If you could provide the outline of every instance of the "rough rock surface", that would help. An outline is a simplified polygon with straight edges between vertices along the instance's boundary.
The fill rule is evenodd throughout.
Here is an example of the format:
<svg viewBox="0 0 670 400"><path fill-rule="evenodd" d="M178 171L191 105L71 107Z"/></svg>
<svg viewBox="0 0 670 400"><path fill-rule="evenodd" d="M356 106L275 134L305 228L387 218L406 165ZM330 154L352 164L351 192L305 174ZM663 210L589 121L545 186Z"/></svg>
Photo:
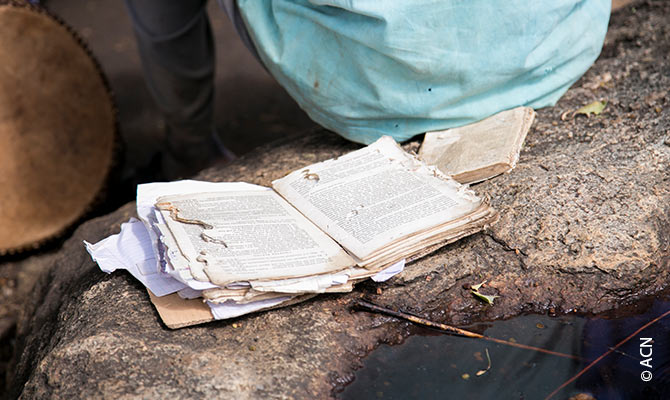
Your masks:
<svg viewBox="0 0 670 400"><path fill-rule="evenodd" d="M106 275L98 270L81 245L83 239L94 242L118 231L119 224L134 214L134 203L82 225L49 261L50 265L28 300L18 326L18 344L9 394L30 398L325 398L348 381L363 356L381 341L398 342L407 334L408 326L385 316L349 312L350 300L364 295L379 303L398 307L441 321L462 324L471 321L509 317L525 311L542 311L549 307L564 311L601 312L663 289L670 274L670 89L670 1L637 4L614 14L603 53L596 64L555 107L540 111L515 171L475 186L476 191L490 196L502 219L488 231L462 240L412 264L401 275L383 284L363 283L348 295L323 295L296 306L175 331L164 328L141 286L125 273ZM324 131L289 139L246 156L224 169L204 171L200 178L218 181L246 181L266 185L296 168L350 151L356 146ZM488 280L487 290L500 296L492 307L475 300L462 286ZM575 116L566 113L600 98L610 100L601 116Z"/></svg>

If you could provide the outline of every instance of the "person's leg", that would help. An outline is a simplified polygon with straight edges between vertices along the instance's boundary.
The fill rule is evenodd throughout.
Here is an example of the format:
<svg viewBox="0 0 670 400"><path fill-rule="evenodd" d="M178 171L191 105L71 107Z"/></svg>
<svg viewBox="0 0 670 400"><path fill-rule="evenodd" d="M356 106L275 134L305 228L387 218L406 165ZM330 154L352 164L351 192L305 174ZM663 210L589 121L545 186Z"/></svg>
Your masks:
<svg viewBox="0 0 670 400"><path fill-rule="evenodd" d="M215 58L212 34L206 11L207 0L176 1L158 0L125 0L133 23L142 60L145 78L150 91L160 110L166 118L167 151L187 172L194 172L208 164L213 158L222 155L212 137L214 132L213 111Z"/></svg>

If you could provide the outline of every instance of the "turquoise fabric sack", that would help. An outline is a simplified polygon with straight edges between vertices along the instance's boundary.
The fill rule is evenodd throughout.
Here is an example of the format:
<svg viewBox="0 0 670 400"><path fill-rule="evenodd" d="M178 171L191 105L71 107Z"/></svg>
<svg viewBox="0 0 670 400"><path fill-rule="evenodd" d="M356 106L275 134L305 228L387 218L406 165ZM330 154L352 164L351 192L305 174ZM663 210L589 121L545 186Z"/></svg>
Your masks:
<svg viewBox="0 0 670 400"><path fill-rule="evenodd" d="M541 1L445 0L437 1L313 0L238 0L240 11L258 53L267 68L313 120L351 140L367 144L386 134L401 142L419 133L463 125L480 120L497 112L522 105L538 108L553 105L560 97L594 62L602 47L610 14L610 0L562 0Z"/></svg>

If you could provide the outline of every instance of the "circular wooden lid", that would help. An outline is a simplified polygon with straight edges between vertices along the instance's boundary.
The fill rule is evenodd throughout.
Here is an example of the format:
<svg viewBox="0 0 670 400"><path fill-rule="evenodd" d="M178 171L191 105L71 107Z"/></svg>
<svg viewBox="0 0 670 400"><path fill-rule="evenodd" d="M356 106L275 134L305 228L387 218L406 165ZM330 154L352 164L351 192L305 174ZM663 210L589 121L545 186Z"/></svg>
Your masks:
<svg viewBox="0 0 670 400"><path fill-rule="evenodd" d="M116 139L115 109L106 83L96 63L79 40L67 27L42 11L30 6L19 6L0 3L0 118L0 254L11 253L35 247L65 231L87 212L105 185L113 162Z"/></svg>

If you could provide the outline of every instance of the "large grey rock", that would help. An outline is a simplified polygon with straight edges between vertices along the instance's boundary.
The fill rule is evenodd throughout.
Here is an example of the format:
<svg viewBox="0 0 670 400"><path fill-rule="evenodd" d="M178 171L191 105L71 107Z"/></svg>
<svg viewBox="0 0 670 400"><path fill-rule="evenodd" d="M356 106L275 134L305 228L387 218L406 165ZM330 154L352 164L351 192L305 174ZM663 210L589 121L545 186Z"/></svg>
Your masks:
<svg viewBox="0 0 670 400"><path fill-rule="evenodd" d="M477 192L489 195L502 217L489 231L466 238L414 263L399 276L384 284L363 283L348 295L324 295L292 307L175 331L163 327L143 288L126 273L102 274L90 259L80 241L97 241L117 231L120 223L133 215L134 203L83 225L53 258L26 304L18 329L18 349L10 393L28 398L324 398L350 380L362 357L381 341L396 342L408 334L408 325L384 316L349 312L350 301L363 295L382 303L455 324L506 317L525 311L604 311L662 289L667 284L670 268L670 106L668 99L670 84L670 2L637 4L635 14L625 10L614 15L602 57L555 107L540 111L514 172L475 186ZM200 178L218 181L245 181L266 185L296 168L350 151L357 147L327 132L317 132L268 146L223 169L206 171ZM566 113L601 97L610 101L601 117L562 117ZM489 289L500 296L492 307L475 300L463 286L487 280Z"/></svg>

